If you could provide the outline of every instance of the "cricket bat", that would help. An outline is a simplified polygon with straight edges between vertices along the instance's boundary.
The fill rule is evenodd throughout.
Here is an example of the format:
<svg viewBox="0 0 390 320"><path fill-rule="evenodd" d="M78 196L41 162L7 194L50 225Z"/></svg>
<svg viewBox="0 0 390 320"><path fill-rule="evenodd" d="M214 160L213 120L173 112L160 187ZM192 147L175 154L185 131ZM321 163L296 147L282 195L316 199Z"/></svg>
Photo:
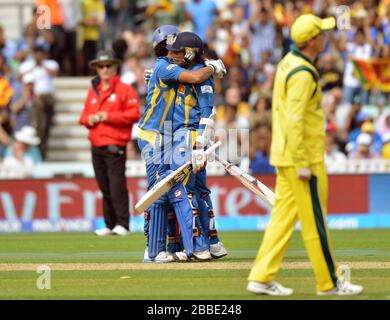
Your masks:
<svg viewBox="0 0 390 320"><path fill-rule="evenodd" d="M268 203L269 205L274 206L275 196L274 192L262 183L238 167L221 158L215 154L216 160L220 162L224 167L227 172L241 182L243 185L254 193L264 201Z"/></svg>
<svg viewBox="0 0 390 320"><path fill-rule="evenodd" d="M151 205L169 190L173 186L178 183L184 180L188 174L192 171L192 162L188 161L156 184L139 200L135 206L135 210L139 213L143 212ZM205 152L206 157L209 155L221 145L221 141L218 141L209 147Z"/></svg>

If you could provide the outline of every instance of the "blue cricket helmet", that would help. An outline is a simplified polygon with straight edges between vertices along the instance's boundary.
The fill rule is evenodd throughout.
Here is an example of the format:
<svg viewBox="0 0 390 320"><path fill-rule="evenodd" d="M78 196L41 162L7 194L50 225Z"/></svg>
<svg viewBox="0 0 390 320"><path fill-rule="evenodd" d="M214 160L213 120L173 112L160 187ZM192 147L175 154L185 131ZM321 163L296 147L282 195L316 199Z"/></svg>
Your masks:
<svg viewBox="0 0 390 320"><path fill-rule="evenodd" d="M196 34L192 32L182 32L177 35L177 37L171 42L167 41L167 44L166 49L170 51L185 51L187 47L194 50L198 53L202 55L204 50L204 46L203 42L200 37Z"/></svg>
<svg viewBox="0 0 390 320"><path fill-rule="evenodd" d="M176 26L170 25L163 25L156 29L153 33L153 43L156 45L163 41L167 39L168 36L175 36L180 33L180 31Z"/></svg>

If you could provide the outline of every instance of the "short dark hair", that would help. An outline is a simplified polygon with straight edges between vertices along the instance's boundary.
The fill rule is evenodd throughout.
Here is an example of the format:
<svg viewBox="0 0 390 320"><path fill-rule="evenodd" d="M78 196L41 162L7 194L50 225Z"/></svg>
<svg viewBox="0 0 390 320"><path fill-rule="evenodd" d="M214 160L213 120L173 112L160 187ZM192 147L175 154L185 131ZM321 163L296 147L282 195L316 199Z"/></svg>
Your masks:
<svg viewBox="0 0 390 320"><path fill-rule="evenodd" d="M41 52L46 53L47 51L48 50L44 47L46 46L40 45L35 45L33 49L33 52Z"/></svg>
<svg viewBox="0 0 390 320"><path fill-rule="evenodd" d="M125 60L124 59L128 50L128 45L126 40L121 38L117 38L119 39L114 40L112 44L112 49L114 53L114 57L121 60Z"/></svg>
<svg viewBox="0 0 390 320"><path fill-rule="evenodd" d="M167 56L168 50L166 48L166 40L164 40L160 42L154 47L154 52L157 58L158 57L162 57Z"/></svg>
<svg viewBox="0 0 390 320"><path fill-rule="evenodd" d="M358 27L356 31L355 35L360 34L366 35L365 34L365 32L363 27Z"/></svg>

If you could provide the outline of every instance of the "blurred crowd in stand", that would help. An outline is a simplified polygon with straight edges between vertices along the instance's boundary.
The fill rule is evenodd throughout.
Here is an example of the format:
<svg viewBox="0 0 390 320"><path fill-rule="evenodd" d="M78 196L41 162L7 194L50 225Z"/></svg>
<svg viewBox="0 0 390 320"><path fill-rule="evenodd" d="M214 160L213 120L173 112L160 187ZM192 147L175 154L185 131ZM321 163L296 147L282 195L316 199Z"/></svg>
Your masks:
<svg viewBox="0 0 390 320"><path fill-rule="evenodd" d="M390 108L389 93L376 88L365 91L356 75L350 58L368 59L375 58L390 58L390 0L333 1L329 0L297 1L265 0L149 0L143 1L121 0L36 0L36 6L31 12L31 22L25 26L23 35L17 40L7 38L4 29L0 26L0 156L5 164L9 155L20 160L27 156L33 162L46 158L47 140L55 108L55 96L53 92L53 76L89 76L94 73L88 67L88 62L94 58L99 49L114 49L118 58L122 59L121 76L123 81L134 86L144 102L146 91L143 75L144 68L153 68L154 58L151 46L151 36L154 29L163 24L177 25L182 30L192 30L202 38L206 45L205 56L211 58L222 58L228 69L228 75L222 80L216 79L217 137L225 141L226 157L234 163L240 163L254 173L274 173L274 168L268 164L271 138L272 88L277 63L291 49L290 28L296 17L303 13L313 13L322 17L339 15L344 6L348 6L351 21L350 28L329 33L327 49L317 60L316 65L321 75L320 83L324 94L322 103L326 116L326 158L328 162L341 162L352 159L390 158ZM52 29L39 29L41 13L39 5L48 5L52 14ZM136 145L129 142L128 159L140 159ZM239 128L238 134L226 134L226 130ZM31 139L18 140L20 131Z"/></svg>

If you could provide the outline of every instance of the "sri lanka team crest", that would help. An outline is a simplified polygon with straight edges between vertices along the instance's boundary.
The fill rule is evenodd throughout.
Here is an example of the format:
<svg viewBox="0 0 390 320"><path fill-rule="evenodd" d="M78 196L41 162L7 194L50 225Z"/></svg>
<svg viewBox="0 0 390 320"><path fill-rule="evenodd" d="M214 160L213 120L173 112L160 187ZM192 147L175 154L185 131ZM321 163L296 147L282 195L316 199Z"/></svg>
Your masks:
<svg viewBox="0 0 390 320"><path fill-rule="evenodd" d="M182 193L181 190L176 190L175 193L175 197L177 198L181 198L182 197Z"/></svg>

